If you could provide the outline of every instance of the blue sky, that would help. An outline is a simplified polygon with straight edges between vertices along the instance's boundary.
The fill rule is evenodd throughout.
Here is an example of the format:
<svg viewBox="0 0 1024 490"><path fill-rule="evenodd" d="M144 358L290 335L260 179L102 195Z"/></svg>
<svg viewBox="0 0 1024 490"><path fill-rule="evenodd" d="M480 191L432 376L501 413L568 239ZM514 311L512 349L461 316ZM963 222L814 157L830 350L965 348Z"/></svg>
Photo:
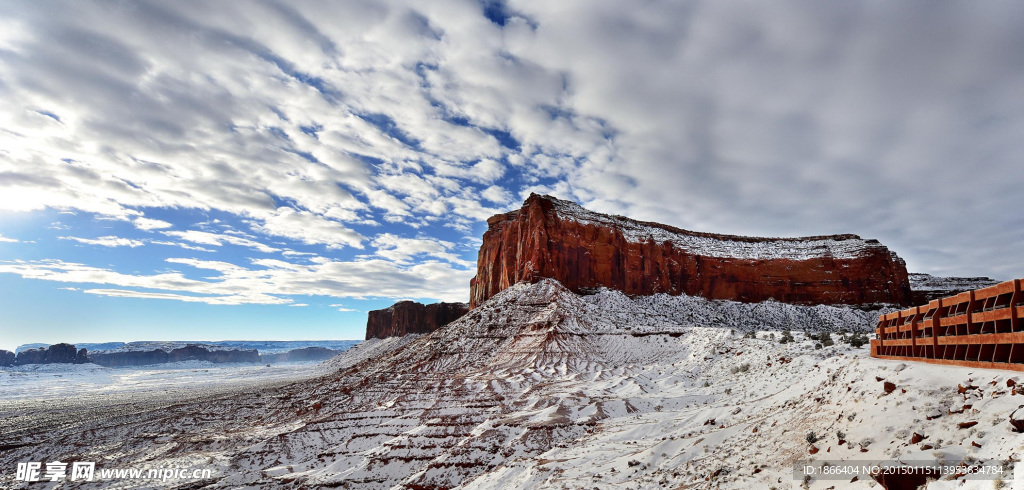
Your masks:
<svg viewBox="0 0 1024 490"><path fill-rule="evenodd" d="M487 217L516 208L530 192L549 193L593 209L697 230L759 236L792 236L850 233L880 240L905 258L911 271L1008 279L1024 275L1024 165L1024 6L1015 3L845 1L717 2L354 1L267 1L171 2L11 1L0 8L0 349L28 342L194 339L361 339L367 312L401 299L465 301Z"/></svg>

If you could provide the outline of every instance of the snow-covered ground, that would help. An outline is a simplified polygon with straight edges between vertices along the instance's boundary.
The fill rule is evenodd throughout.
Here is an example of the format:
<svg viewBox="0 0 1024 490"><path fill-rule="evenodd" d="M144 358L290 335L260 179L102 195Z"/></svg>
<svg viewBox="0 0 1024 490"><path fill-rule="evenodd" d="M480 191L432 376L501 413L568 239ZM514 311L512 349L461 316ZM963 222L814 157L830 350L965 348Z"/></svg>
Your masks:
<svg viewBox="0 0 1024 490"><path fill-rule="evenodd" d="M104 395L114 396L127 393L164 392L177 389L210 388L222 386L302 379L316 375L319 362L278 363L270 365L247 363L213 363L205 361L184 361L150 366L109 368L91 364L33 364L22 366L0 368L0 401L25 400L39 400Z"/></svg>
<svg viewBox="0 0 1024 490"><path fill-rule="evenodd" d="M853 348L834 334L835 345L819 347L800 330L833 331L848 321L848 331L869 329L875 320L867 314L766 304L749 306L672 297L629 298L612 290L583 298L550 280L509 288L450 325L428 335L369 341L323 364L323 376L288 384L255 385L227 394L157 406L108 407L85 422L60 419L57 427L41 433L38 421L24 409L7 423L0 416L0 444L13 448L0 453L0 468L13 468L18 461L95 459L101 467L212 467L215 476L195 488L539 488L634 489L663 488L796 488L804 482L792 469L807 461L876 463L897 459L952 463L999 463L1007 489L1024 481L1012 481L1024 436L1012 431L1007 417L1024 401L1007 383L1023 373L884 361L868 357L867 347ZM880 488L863 474L855 481L810 479L810 488ZM963 477L931 482L930 488L996 488L994 481ZM793 329L793 342L779 343L784 329ZM147 482L119 482L126 488L154 486ZM0 485L11 483L9 474L0 469ZM106 488L110 482L96 482L87 488Z"/></svg>

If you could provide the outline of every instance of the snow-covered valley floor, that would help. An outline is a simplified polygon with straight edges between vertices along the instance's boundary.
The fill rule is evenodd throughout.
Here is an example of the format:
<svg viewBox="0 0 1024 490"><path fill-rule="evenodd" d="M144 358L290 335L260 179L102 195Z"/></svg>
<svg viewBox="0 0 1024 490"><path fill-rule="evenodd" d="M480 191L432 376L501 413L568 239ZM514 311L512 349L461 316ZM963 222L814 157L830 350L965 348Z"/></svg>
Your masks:
<svg viewBox="0 0 1024 490"><path fill-rule="evenodd" d="M190 391L199 388L213 388L219 386L237 386L246 384L303 379L316 374L312 368L320 362L277 363L270 365L251 363L213 363L205 361L182 361L150 366L108 368L92 364L33 364L8 368L0 368L0 402L19 400L42 400L58 398L80 398L154 392L164 393L181 390Z"/></svg>
<svg viewBox="0 0 1024 490"><path fill-rule="evenodd" d="M1024 436L1012 431L1007 417L1024 399L1006 384L1020 373L877 360L844 343L818 349L798 331L794 343L779 343L780 332L759 329L749 338L758 317L765 326L821 324L822 330L872 315L759 306L763 311L732 328L718 328L737 306L663 297L629 298L615 292L579 297L552 281L513 286L452 324L429 335L368 341L319 367L323 375L295 382L280 380L211 392L197 400L177 399L123 406L99 397L76 408L95 415L61 422L45 430L29 417L13 418L0 427L0 485L13 485L13 469L19 461L98 461L98 467L212 468L212 479L173 483L191 488L671 488L796 488L804 483L792 466L811 459L873 463L895 459L957 463L989 462L1003 466L1005 489L1023 484L1014 478ZM881 488L863 474L857 481L810 479L810 488ZM930 488L996 488L996 481L966 477L932 482ZM119 481L120 488L155 487L151 481ZM110 488L110 481L87 484L83 488Z"/></svg>

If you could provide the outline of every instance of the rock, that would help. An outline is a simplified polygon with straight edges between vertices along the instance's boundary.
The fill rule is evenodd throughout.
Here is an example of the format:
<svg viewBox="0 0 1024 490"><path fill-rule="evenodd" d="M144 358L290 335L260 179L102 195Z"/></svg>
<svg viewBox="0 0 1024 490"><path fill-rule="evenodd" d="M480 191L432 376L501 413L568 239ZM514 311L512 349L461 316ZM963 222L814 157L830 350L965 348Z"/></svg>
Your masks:
<svg viewBox="0 0 1024 490"><path fill-rule="evenodd" d="M998 284L1000 281L986 277L939 277L921 273L909 273L908 277L911 285L911 300L914 305L924 305L933 300L951 296L964 292L978 289Z"/></svg>
<svg viewBox="0 0 1024 490"><path fill-rule="evenodd" d="M167 363L169 357L166 351L158 349L148 351L103 352L99 353L94 353L90 355L91 360L96 364L107 367L141 366Z"/></svg>
<svg viewBox="0 0 1024 490"><path fill-rule="evenodd" d="M910 285L904 261L875 240L863 240L854 235L841 235L782 239L733 236L688 231L670 226L595 213L570 202L532 194L519 210L490 217L478 258L478 271L471 283L471 309L519 281L536 282L543 278L554 278L576 293L587 293L603 287L619 290L629 295L678 294L759 303L771 299L792 304L854 304L885 303L910 304Z"/></svg>
<svg viewBox="0 0 1024 490"><path fill-rule="evenodd" d="M1011 377L1006 380L1006 387L1011 388L1015 386L1019 383L1019 378L1015 377Z"/></svg>
<svg viewBox="0 0 1024 490"><path fill-rule="evenodd" d="M458 319L467 313L469 309L468 305L461 303L437 303L425 305L417 302L409 301L401 301L385 309L369 311L368 315L366 333L366 339L395 337L418 333L423 334L432 332Z"/></svg>
<svg viewBox="0 0 1024 490"><path fill-rule="evenodd" d="M881 382L885 379L884 378L877 376L875 378L877 382Z"/></svg>
<svg viewBox="0 0 1024 490"><path fill-rule="evenodd" d="M16 357L16 364L21 365L33 364L76 363L77 361L88 362L84 348L81 352L83 358L79 358L79 352L74 345L63 343L57 343L44 348L27 349L18 353Z"/></svg>
<svg viewBox="0 0 1024 490"><path fill-rule="evenodd" d="M910 443L911 444L917 444L924 440L927 437L923 435L915 432L914 432L911 438Z"/></svg>
<svg viewBox="0 0 1024 490"><path fill-rule="evenodd" d="M883 386L885 393L888 394L892 393L896 389L896 385L893 383L886 381Z"/></svg>
<svg viewBox="0 0 1024 490"><path fill-rule="evenodd" d="M930 480L935 480L942 475L937 467L921 467L913 471L886 471L872 472L870 476L886 490L914 490L922 487Z"/></svg>
<svg viewBox="0 0 1024 490"><path fill-rule="evenodd" d="M261 361L257 349L247 349L215 350L211 351L202 346L194 345L188 345L184 347L171 350L168 354L168 362L173 362L195 360L216 363L246 362L257 363Z"/></svg>
<svg viewBox="0 0 1024 490"><path fill-rule="evenodd" d="M933 410L926 415L926 419L928 420L932 420L940 417L943 415L942 412L936 409L937 410Z"/></svg>
<svg viewBox="0 0 1024 490"><path fill-rule="evenodd" d="M1024 432L1024 405L1021 405L1018 409L1014 410L1010 415L1009 419L1010 423L1014 428L1016 432Z"/></svg>
<svg viewBox="0 0 1024 490"><path fill-rule="evenodd" d="M236 349L210 350L200 345L186 345L185 347L174 349L169 352L161 349L155 349L148 351L121 351L92 353L89 357L91 361L101 366L112 367L135 366L160 364L172 362L196 360L217 363L232 363L236 362L249 363L257 363L261 361L258 351L254 349Z"/></svg>
<svg viewBox="0 0 1024 490"><path fill-rule="evenodd" d="M981 448L982 446L975 441L972 441L971 444L972 446L977 448Z"/></svg>
<svg viewBox="0 0 1024 490"><path fill-rule="evenodd" d="M972 427L978 424L978 422L976 421L971 421L967 422L962 422L958 424L959 429L964 429Z"/></svg>
<svg viewBox="0 0 1024 490"><path fill-rule="evenodd" d="M270 354L260 354L260 362L290 362L321 361L329 359L344 351L314 346L299 349L295 349L285 352Z"/></svg>
<svg viewBox="0 0 1024 490"><path fill-rule="evenodd" d="M77 353L74 362L76 364L83 364L91 362L88 355L88 350L85 348L80 348Z"/></svg>
<svg viewBox="0 0 1024 490"><path fill-rule="evenodd" d="M16 361L16 356L13 352L5 350L0 350L0 367L6 367L13 366Z"/></svg>
<svg viewBox="0 0 1024 490"><path fill-rule="evenodd" d="M811 445L809 449L809 454L815 454L819 452L819 448L813 445Z"/></svg>

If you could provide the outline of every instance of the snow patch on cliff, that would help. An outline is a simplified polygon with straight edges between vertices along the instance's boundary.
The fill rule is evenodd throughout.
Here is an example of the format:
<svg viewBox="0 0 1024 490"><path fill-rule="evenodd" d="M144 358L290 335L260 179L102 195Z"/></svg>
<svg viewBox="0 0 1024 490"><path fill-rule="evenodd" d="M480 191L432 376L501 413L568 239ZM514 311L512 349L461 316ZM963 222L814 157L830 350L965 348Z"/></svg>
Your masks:
<svg viewBox="0 0 1024 490"><path fill-rule="evenodd" d="M656 223L643 222L620 216L606 215L588 210L571 201L560 200L550 196L543 197L552 202L559 218L576 222L615 228L619 230L627 241L635 243L671 243L673 246L694 254L703 256L755 260L807 260L822 257L831 257L837 259L853 259L863 256L872 251L888 249L876 240L866 240L854 235L841 235L789 238L770 238L748 237L695 232ZM903 260L892 254L894 260Z"/></svg>

